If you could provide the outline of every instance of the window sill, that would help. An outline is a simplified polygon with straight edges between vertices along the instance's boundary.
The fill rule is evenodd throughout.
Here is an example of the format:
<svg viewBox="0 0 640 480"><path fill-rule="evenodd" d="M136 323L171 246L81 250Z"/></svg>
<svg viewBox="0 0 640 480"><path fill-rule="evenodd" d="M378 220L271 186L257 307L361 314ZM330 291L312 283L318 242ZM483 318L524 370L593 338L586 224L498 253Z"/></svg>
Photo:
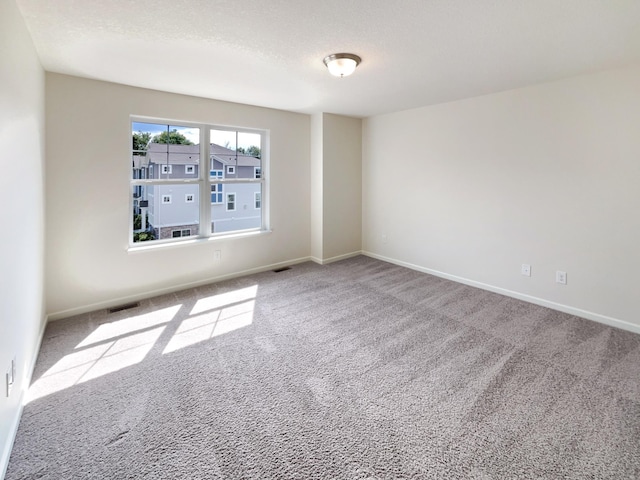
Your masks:
<svg viewBox="0 0 640 480"><path fill-rule="evenodd" d="M185 240L160 242L149 245L130 245L127 249L127 253L135 253L155 250L157 249L178 248L190 245L200 244L204 244L221 240L253 237L271 234L272 230L268 229L266 230L240 232L225 234L215 234L209 237L198 237Z"/></svg>

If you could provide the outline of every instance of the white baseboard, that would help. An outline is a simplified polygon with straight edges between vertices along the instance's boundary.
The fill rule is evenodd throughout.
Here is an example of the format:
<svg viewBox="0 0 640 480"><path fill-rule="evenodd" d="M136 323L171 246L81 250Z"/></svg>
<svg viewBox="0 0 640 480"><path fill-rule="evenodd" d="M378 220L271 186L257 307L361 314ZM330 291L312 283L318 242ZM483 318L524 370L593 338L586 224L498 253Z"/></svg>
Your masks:
<svg viewBox="0 0 640 480"><path fill-rule="evenodd" d="M27 366L27 374L23 379L23 385L22 383L18 403L18 410L9 430L9 434L0 446L0 480L4 479L8 465L13 445L17 434L20 421L23 411L26 398L26 394L31 383L36 363L43 339L48 320L46 316L42 320L37 343L31 357L30 362Z"/></svg>
<svg viewBox="0 0 640 480"><path fill-rule="evenodd" d="M48 321L54 321L94 311L117 306L127 303L134 302L161 295L222 281L293 265L312 260L312 257L303 257L254 268L208 278L201 280L148 291L138 294L121 297L52 313L48 314Z"/></svg>
<svg viewBox="0 0 640 480"><path fill-rule="evenodd" d="M325 265L350 258L360 255L364 252L361 251L356 251L336 256L325 259L320 259L316 257L310 257L310 261L311 260L316 263L321 265Z"/></svg>
<svg viewBox="0 0 640 480"><path fill-rule="evenodd" d="M377 259L418 271L489 291L500 294L559 311L618 328L636 333L640 333L640 325L635 324L619 319L588 311L536 297L510 290L461 277L434 270L417 265L376 254L372 252L364 251L361 254Z"/></svg>

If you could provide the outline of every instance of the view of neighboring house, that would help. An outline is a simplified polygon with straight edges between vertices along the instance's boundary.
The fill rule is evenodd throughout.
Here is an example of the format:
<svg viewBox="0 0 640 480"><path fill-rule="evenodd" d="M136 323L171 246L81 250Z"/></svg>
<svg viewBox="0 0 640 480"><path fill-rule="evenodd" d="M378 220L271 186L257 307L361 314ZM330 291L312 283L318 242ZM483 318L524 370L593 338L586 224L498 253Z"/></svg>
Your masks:
<svg viewBox="0 0 640 480"><path fill-rule="evenodd" d="M178 182L159 185L135 185L133 192L134 215L140 215L139 225L134 225L134 232L152 232L155 239L165 239L199 235L200 198L199 185L195 183L180 183L186 180L197 180L200 175L200 145L148 143L146 152L138 152L133 155L133 179L158 180L177 180ZM212 183L207 196L211 205L211 223L212 233L221 233L262 227L262 192L260 183L242 183L242 179L260 179L262 175L261 159L211 143L208 166L210 181L239 180L232 183Z"/></svg>

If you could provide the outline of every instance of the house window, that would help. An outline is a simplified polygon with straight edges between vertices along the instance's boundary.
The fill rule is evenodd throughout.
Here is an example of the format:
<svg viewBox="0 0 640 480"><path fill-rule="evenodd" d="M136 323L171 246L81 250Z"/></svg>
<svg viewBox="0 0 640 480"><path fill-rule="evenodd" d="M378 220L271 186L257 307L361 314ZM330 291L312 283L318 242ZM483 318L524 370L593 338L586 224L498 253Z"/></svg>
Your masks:
<svg viewBox="0 0 640 480"><path fill-rule="evenodd" d="M235 211L236 209L236 194L234 193L227 193L226 198L226 210L229 211Z"/></svg>
<svg viewBox="0 0 640 480"><path fill-rule="evenodd" d="M212 184L211 187L211 203L214 204L222 204L223 200L223 185L221 184Z"/></svg>
<svg viewBox="0 0 640 480"><path fill-rule="evenodd" d="M129 243L132 247L143 241L177 242L186 237L220 236L231 233L263 230L267 228L263 220L270 216L262 207L263 195L267 195L264 163L269 159L269 152L264 149L266 131L210 126L197 123L153 121L140 118L131 121L132 144L130 161L130 204ZM264 198L267 206L269 198Z"/></svg>
<svg viewBox="0 0 640 480"><path fill-rule="evenodd" d="M191 230L189 229L183 229L181 230L173 230L172 233L172 238L176 238L185 237L191 236Z"/></svg>

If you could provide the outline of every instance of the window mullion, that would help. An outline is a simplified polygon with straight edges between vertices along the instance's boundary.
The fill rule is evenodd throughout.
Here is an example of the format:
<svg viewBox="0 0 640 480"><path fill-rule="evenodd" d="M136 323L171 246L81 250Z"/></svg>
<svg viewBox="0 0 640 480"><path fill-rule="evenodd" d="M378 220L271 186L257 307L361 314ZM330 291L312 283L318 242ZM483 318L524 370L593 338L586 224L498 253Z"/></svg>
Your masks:
<svg viewBox="0 0 640 480"><path fill-rule="evenodd" d="M199 181L200 185L200 237L209 237L211 234L211 192L210 169L210 150L209 129L206 125L202 125L200 132L200 176Z"/></svg>

